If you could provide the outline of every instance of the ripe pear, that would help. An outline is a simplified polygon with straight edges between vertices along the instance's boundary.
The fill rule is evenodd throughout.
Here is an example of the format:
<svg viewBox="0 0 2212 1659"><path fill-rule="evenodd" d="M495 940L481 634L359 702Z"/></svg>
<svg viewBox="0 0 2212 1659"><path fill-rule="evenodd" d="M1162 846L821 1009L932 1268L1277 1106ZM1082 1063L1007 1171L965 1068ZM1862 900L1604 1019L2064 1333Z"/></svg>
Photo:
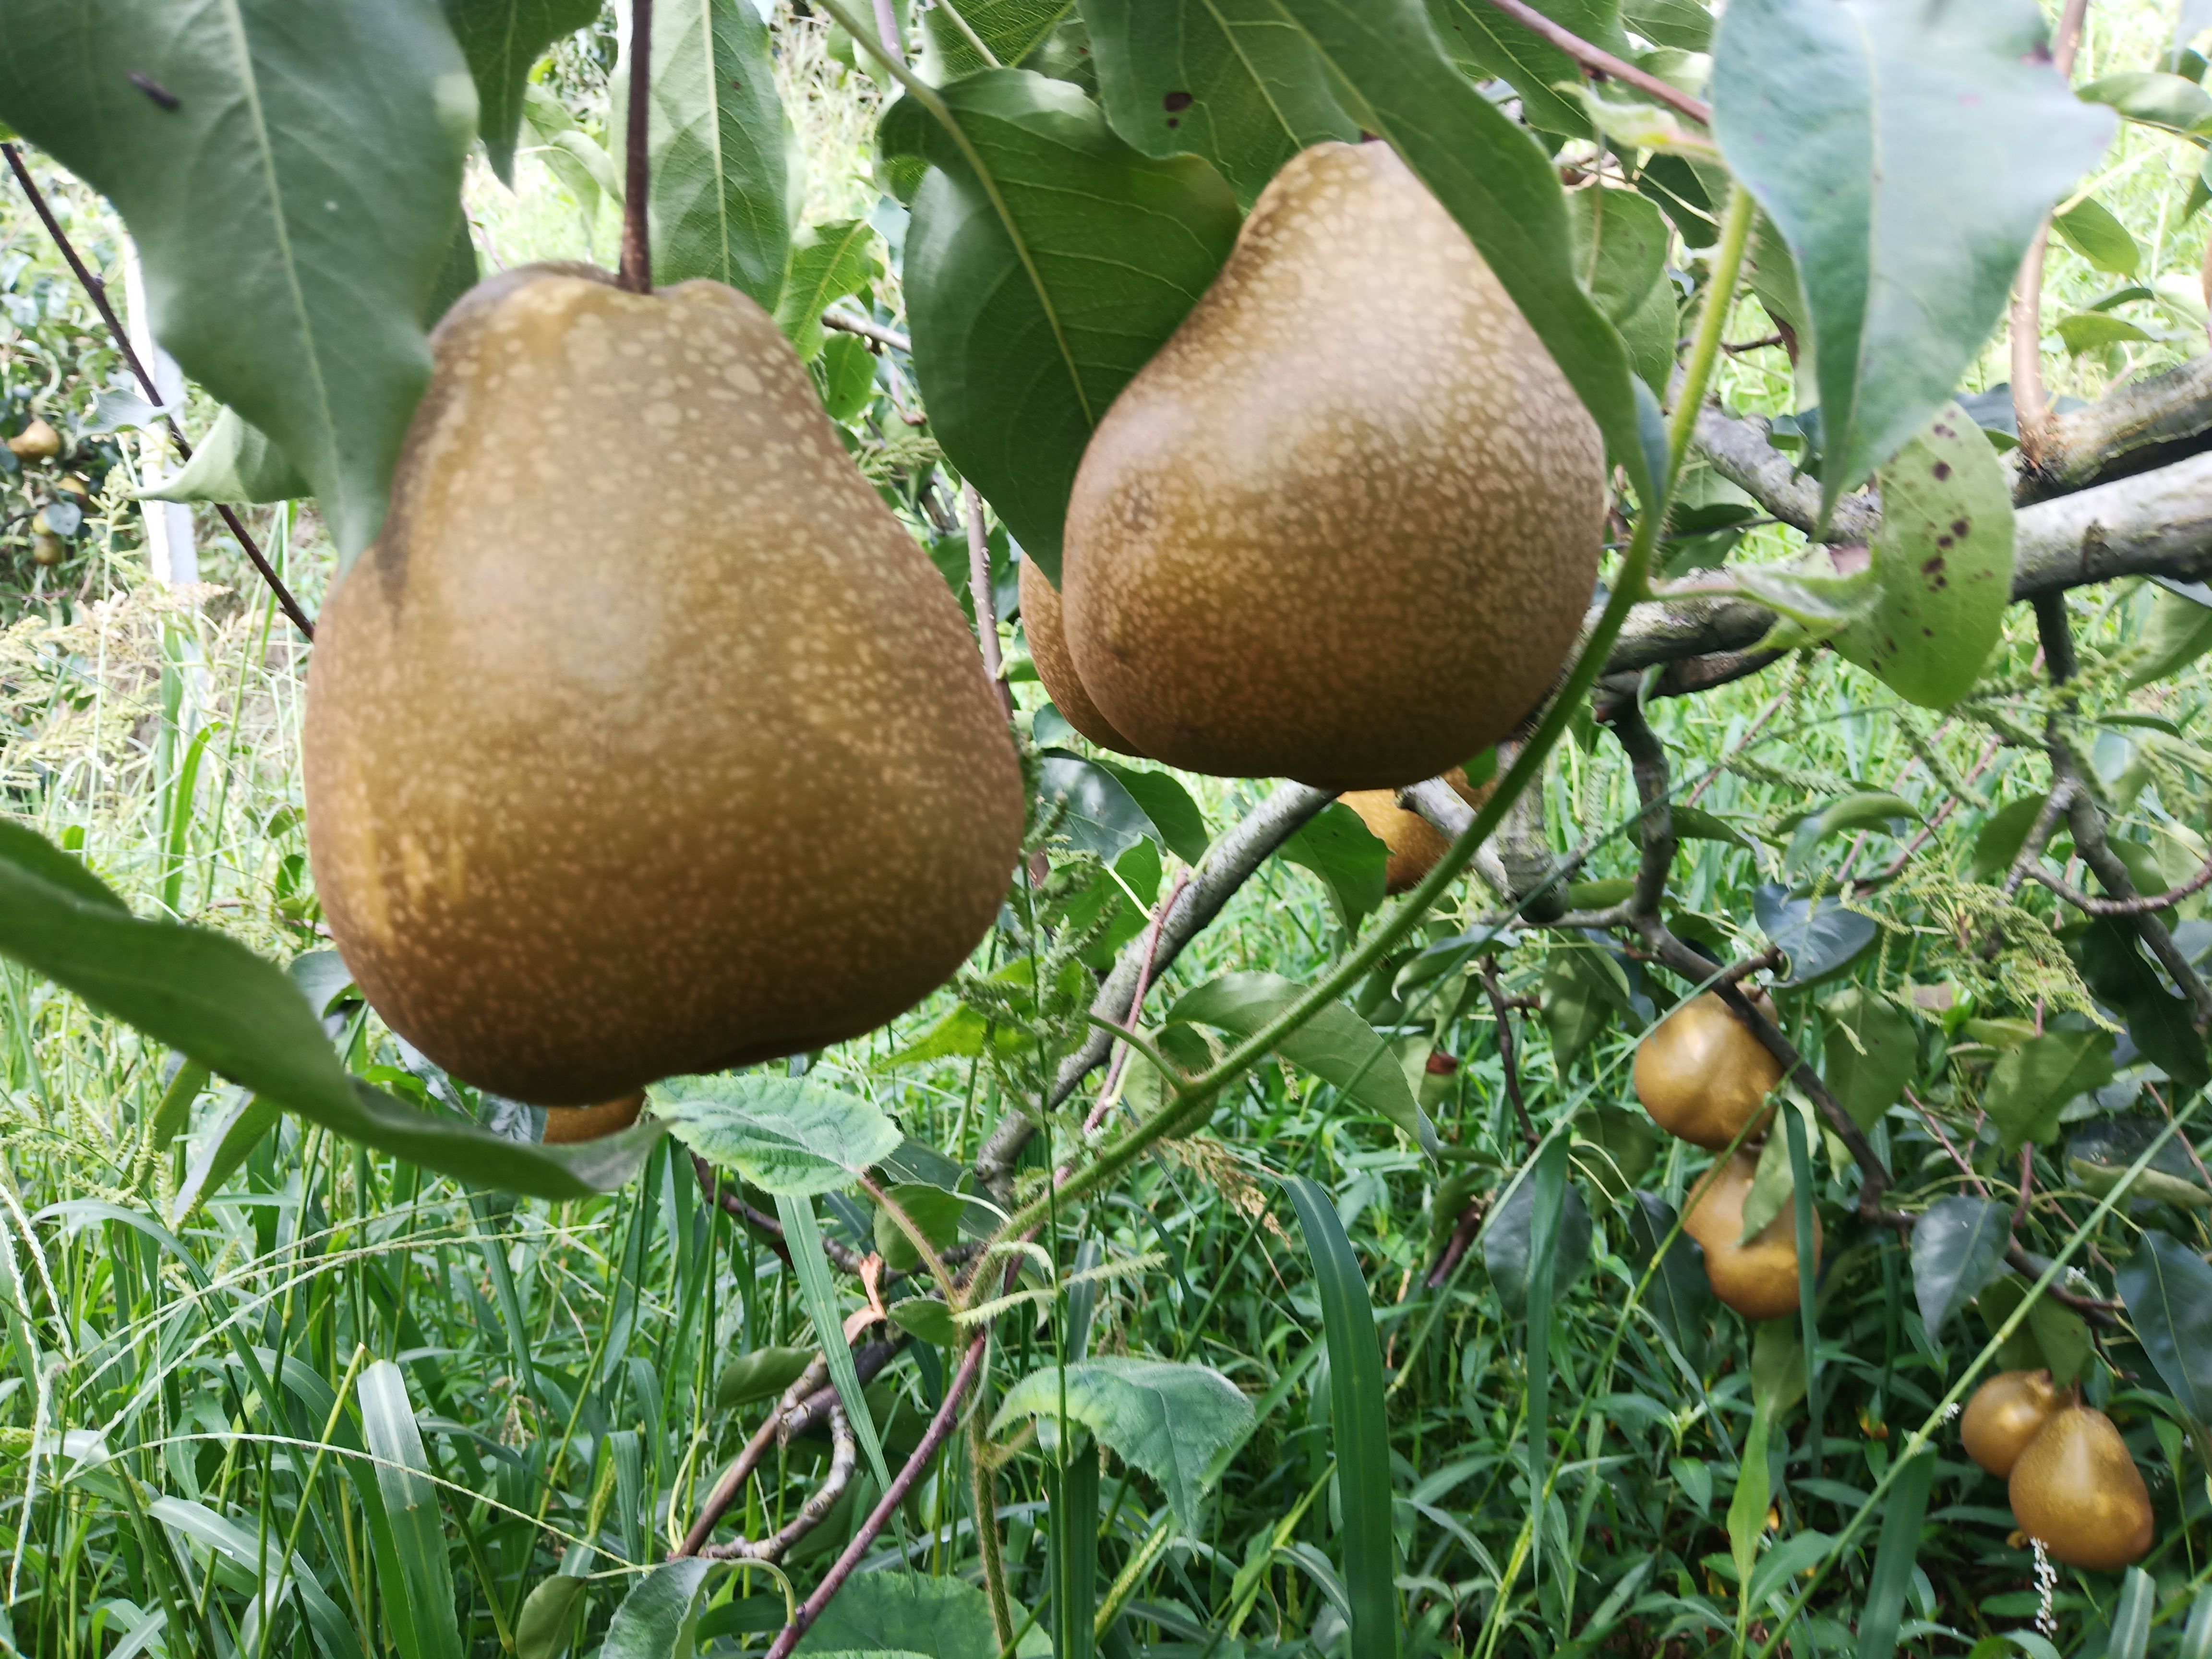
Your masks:
<svg viewBox="0 0 2212 1659"><path fill-rule="evenodd" d="M1034 562L1024 559L1019 568L1019 590L1023 627L1038 677L1058 710L1079 733L1097 745L1126 755L1139 756L1141 752L1115 728L1091 699L1068 654L1064 629L1064 609L1060 594Z"/></svg>
<svg viewBox="0 0 2212 1659"><path fill-rule="evenodd" d="M1419 814L1399 806L1395 789L1346 792L1340 800L1359 816L1369 830L1384 843L1389 855L1386 867L1386 891L1394 895L1408 890L1425 878L1450 846L1449 839ZM1486 799L1493 785L1471 786L1462 768L1455 767L1443 775L1445 781L1471 806L1479 807Z"/></svg>
<svg viewBox="0 0 2212 1659"><path fill-rule="evenodd" d="M542 1139L547 1145L577 1144L598 1139L630 1127L640 1115L646 1097L641 1091L599 1105L578 1107L554 1107L548 1109Z"/></svg>
<svg viewBox="0 0 2212 1659"><path fill-rule="evenodd" d="M50 460L62 451L63 441L58 431L42 417L33 415L21 433L7 440L7 447L19 459L38 461Z"/></svg>
<svg viewBox="0 0 2212 1659"><path fill-rule="evenodd" d="M471 289L438 325L434 378L406 435L385 531L325 605L316 636L303 740L311 860L335 941L360 990L397 1032L470 1083L535 1104L592 1105L669 1074L711 1072L832 1043L871 1030L925 996L956 968L993 922L1017 860L1024 808L1016 752L958 609L939 574L850 463L804 369L772 320L746 296L703 280L647 295L623 292L588 266L529 266Z"/></svg>
<svg viewBox="0 0 2212 1659"><path fill-rule="evenodd" d="M1725 1149L1756 1116L1761 1128L1772 1116L1765 1099L1781 1078L1783 1067L1716 992L1707 992L1677 1006L1639 1042L1632 1073L1636 1094L1655 1122L1678 1138L1711 1150ZM1771 1018L1772 1005L1762 994L1754 1001Z"/></svg>
<svg viewBox="0 0 2212 1659"><path fill-rule="evenodd" d="M1970 1400L1960 1422L1962 1443L1970 1457L1985 1471L2002 1479L2008 1476L2022 1452L2066 1401L2066 1393L2057 1387L2049 1370L2016 1370L1997 1374L1983 1383Z"/></svg>
<svg viewBox="0 0 2212 1659"><path fill-rule="evenodd" d="M2104 1413L2075 1401L2060 1407L2021 1454L2010 1474L2008 1490L2017 1522L2057 1561L2081 1568L2111 1571L2136 1562L2148 1550L2154 1537L2154 1517L2144 1482L2115 1425Z"/></svg>
<svg viewBox="0 0 2212 1659"><path fill-rule="evenodd" d="M1746 1146L1710 1171L1694 1194L1683 1228L1703 1247L1708 1279L1719 1299L1748 1320L1779 1318L1796 1310L1801 1304L1794 1212L1787 1206L1747 1243L1741 1240L1744 1206L1759 1162L1756 1152ZM1818 1265L1824 1234L1816 1212L1814 1218L1814 1266Z"/></svg>
<svg viewBox="0 0 2212 1659"><path fill-rule="evenodd" d="M1224 775L1284 776L1334 790L1398 787L1437 775L1501 738L1543 697L1571 648L1592 596L1606 510L1603 449L1596 427L1541 343L1458 225L1387 144L1324 143L1294 156L1262 193L1222 271L1170 339L1119 395L1088 443L1067 510L1062 570L1068 649L1084 685L1108 720L1146 753L1178 768Z"/></svg>
<svg viewBox="0 0 2212 1659"><path fill-rule="evenodd" d="M67 544L60 538L46 530L33 531L31 539L33 560L39 565L50 568L60 565L67 556Z"/></svg>

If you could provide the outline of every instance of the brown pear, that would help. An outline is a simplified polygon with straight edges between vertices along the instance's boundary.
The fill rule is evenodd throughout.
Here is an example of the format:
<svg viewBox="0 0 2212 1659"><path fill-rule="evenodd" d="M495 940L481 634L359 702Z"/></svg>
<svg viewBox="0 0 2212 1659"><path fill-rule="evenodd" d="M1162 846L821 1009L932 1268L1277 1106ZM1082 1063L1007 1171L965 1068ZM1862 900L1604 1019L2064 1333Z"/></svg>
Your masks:
<svg viewBox="0 0 2212 1659"><path fill-rule="evenodd" d="M1744 1206L1759 1164L1758 1152L1746 1146L1711 1170L1693 1194L1683 1229L1703 1247L1708 1279L1719 1299L1747 1320L1781 1318L1798 1310L1801 1300L1794 1209L1787 1206L1747 1242L1741 1240ZM1816 1212L1813 1228L1816 1269L1823 1241L1823 1231Z"/></svg>
<svg viewBox="0 0 2212 1659"><path fill-rule="evenodd" d="M2011 1506L2021 1528L2044 1545L2051 1558L2067 1565L2093 1570L2114 1570L2141 1559L2154 1540L2154 1516L2144 1481L2117 1428L2104 1413L2076 1401L2057 1409L2014 1463L2008 1485Z"/></svg>
<svg viewBox="0 0 2212 1659"><path fill-rule="evenodd" d="M1090 697L1068 654L1064 629L1064 610L1060 592L1033 561L1024 559L1019 568L1019 592L1024 629L1037 676L1054 705L1076 731L1095 744L1125 755L1138 756L1140 752L1108 721Z"/></svg>
<svg viewBox="0 0 2212 1659"><path fill-rule="evenodd" d="M1384 843L1389 855L1386 867L1386 890L1393 896L1410 890L1425 878L1451 844L1448 837L1420 815L1398 805L1395 790L1348 791L1340 799L1359 816L1368 830ZM1455 767L1443 775L1445 781L1471 806L1479 807L1486 799L1493 785L1471 786L1463 769Z"/></svg>
<svg viewBox="0 0 2212 1659"><path fill-rule="evenodd" d="M395 1030L467 1082L535 1104L592 1105L673 1073L706 1073L836 1042L878 1026L941 984L990 927L1016 862L1024 811L1017 757L971 636L944 580L850 463L788 343L750 299L707 281L637 295L586 268L537 266L490 278L452 307L434 334L435 374L405 439L385 530L324 608L315 641L303 739L311 859L335 942L361 991Z"/></svg>
<svg viewBox="0 0 2212 1659"><path fill-rule="evenodd" d="M1069 655L1104 718L1146 753L1179 768L1224 775L1285 776L1335 790L1398 787L1440 774L1503 737L1547 692L1572 647L1591 599L1606 512L1603 448L1595 426L1542 344L1458 225L1387 144L1325 143L1293 157L1264 191L1218 277L1176 333L1115 399L1088 444L1068 507L1061 574Z"/></svg>
<svg viewBox="0 0 2212 1659"><path fill-rule="evenodd" d="M1717 993L1706 992L1679 1006L1639 1042L1632 1076L1638 1099L1658 1126L1684 1140L1715 1151L1728 1147L1754 1118L1761 1127L1772 1117L1765 1098L1781 1079L1782 1066ZM1773 1005L1761 994L1756 1003L1771 1019Z"/></svg>
<svg viewBox="0 0 2212 1659"><path fill-rule="evenodd" d="M62 451L63 441L58 431L42 417L34 415L28 420L21 432L7 440L7 447L19 459L38 461L50 460Z"/></svg>
<svg viewBox="0 0 2212 1659"><path fill-rule="evenodd" d="M2001 1479L2008 1476L2023 1450L2066 1401L2065 1392L2056 1386L2049 1370L2018 1370L1999 1373L1982 1383L1970 1400L1960 1419L1961 1441L1968 1455L1984 1470Z"/></svg>
<svg viewBox="0 0 2212 1659"><path fill-rule="evenodd" d="M580 1107L554 1107L548 1109L542 1140L548 1145L575 1144L595 1140L630 1127L640 1115L646 1097L641 1091L602 1104Z"/></svg>

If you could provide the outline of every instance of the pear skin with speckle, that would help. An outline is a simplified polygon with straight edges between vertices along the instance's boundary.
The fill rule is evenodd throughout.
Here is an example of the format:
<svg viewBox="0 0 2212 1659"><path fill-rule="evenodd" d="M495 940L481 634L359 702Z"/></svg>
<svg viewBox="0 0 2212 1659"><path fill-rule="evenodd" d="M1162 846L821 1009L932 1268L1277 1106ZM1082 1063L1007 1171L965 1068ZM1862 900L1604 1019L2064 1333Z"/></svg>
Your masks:
<svg viewBox="0 0 2212 1659"><path fill-rule="evenodd" d="M789 344L753 301L707 281L633 295L586 266L535 266L501 274L459 301L434 332L435 374L406 437L385 529L324 607L313 648L303 741L311 862L333 938L359 988L393 1030L467 1083L538 1105L593 1106L669 1075L712 1072L850 1039L907 1009L950 976L990 927L1015 867L1024 814L1018 757L960 611L940 576L850 463Z"/></svg>
<svg viewBox="0 0 2212 1659"><path fill-rule="evenodd" d="M1400 805L1395 790L1348 791L1340 799L1387 848L1386 894L1399 895L1418 885L1449 850L1451 840L1423 817ZM1455 768L1443 775L1443 780L1469 806L1480 809L1494 788L1494 782L1470 785L1464 769Z"/></svg>
<svg viewBox="0 0 2212 1659"><path fill-rule="evenodd" d="M1459 226L1387 144L1328 143L1297 155L1262 192L1225 266L1176 331L1113 403L1086 447L1067 512L1061 582L1069 652L1082 684L1106 720L1148 756L1202 774L1288 777L1334 790L1396 787L1443 773L1504 736L1545 696L1573 646L1593 594L1607 507L1603 447L1596 426L1534 331Z"/></svg>
<svg viewBox="0 0 2212 1659"><path fill-rule="evenodd" d="M1024 559L1019 571L1020 606L1024 635L1038 678L1055 707L1079 733L1097 745L1121 754L1138 756L1140 752L1108 721L1090 697L1069 657L1064 629L1063 605L1058 591L1033 561Z"/></svg>
<svg viewBox="0 0 2212 1659"><path fill-rule="evenodd" d="M2113 1571L2141 1559L2154 1540L2154 1517L2145 1483L2121 1434L2107 1415L2075 1401L2055 1411L2012 1465L2008 1480L2008 1499L2020 1528L2043 1543L2051 1558L2068 1565L2099 1571Z"/></svg>

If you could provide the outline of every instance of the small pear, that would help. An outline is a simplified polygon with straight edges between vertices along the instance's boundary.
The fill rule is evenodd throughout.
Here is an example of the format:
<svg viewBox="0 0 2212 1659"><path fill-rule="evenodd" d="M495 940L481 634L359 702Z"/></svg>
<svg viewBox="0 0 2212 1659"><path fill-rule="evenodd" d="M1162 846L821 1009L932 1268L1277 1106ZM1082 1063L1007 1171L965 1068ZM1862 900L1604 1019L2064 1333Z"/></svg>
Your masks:
<svg viewBox="0 0 2212 1659"><path fill-rule="evenodd" d="M21 460L46 461L58 455L63 448L63 441L58 431L42 417L33 415L21 432L7 440L7 447Z"/></svg>
<svg viewBox="0 0 2212 1659"><path fill-rule="evenodd" d="M54 487L58 492L71 496L81 507L90 505L91 494L88 485L82 477L73 473L65 475L54 481Z"/></svg>
<svg viewBox="0 0 2212 1659"><path fill-rule="evenodd" d="M1384 843L1389 854L1386 872L1386 892L1394 895L1408 890L1425 878L1449 847L1449 840L1425 817L1398 805L1395 790L1346 791L1340 799L1360 817L1368 830ZM1443 775L1445 781L1472 807L1480 807L1494 785L1471 786L1462 768L1455 767Z"/></svg>
<svg viewBox="0 0 2212 1659"><path fill-rule="evenodd" d="M2066 1401L2065 1392L2057 1387L2049 1370L2019 1370L2000 1373L1983 1382L1970 1400L1960 1419L1961 1441L1970 1457L1985 1471L2002 1479L2008 1476L2024 1449Z"/></svg>
<svg viewBox="0 0 2212 1659"><path fill-rule="evenodd" d="M1741 1240L1744 1206L1759 1162L1756 1151L1746 1146L1710 1171L1693 1194L1683 1229L1703 1247L1709 1280L1718 1298L1747 1320L1780 1318L1799 1309L1800 1291L1794 1211L1787 1206L1747 1243ZM1824 1237L1817 1211L1814 1218L1814 1263L1816 1269Z"/></svg>
<svg viewBox="0 0 2212 1659"><path fill-rule="evenodd" d="M1061 574L1068 648L1083 684L1108 721L1146 753L1178 768L1224 775L1286 776L1332 790L1395 787L1437 775L1505 735L1547 693L1574 643L1592 597L1605 514L1604 451L1596 427L1539 339L1459 226L1387 144L1325 143L1294 156L1261 194L1225 266L1175 334L1114 401L1087 446L1068 507Z"/></svg>
<svg viewBox="0 0 2212 1659"><path fill-rule="evenodd" d="M2057 1410L2013 1464L2008 1486L2015 1520L2057 1561L2087 1570L2112 1570L2132 1564L2146 1554L2154 1539L2154 1517L2145 1483L2117 1428L2104 1413L2076 1401Z"/></svg>
<svg viewBox="0 0 2212 1659"><path fill-rule="evenodd" d="M1728 1147L1755 1117L1761 1128L1772 1117L1765 1098L1781 1079L1782 1066L1716 992L1706 992L1677 1006L1638 1043L1632 1068L1633 1086L1639 1100L1658 1126L1686 1141L1715 1151ZM1771 1019L1773 1005L1761 994L1755 1003Z"/></svg>
<svg viewBox="0 0 2212 1659"><path fill-rule="evenodd" d="M311 861L334 939L357 986L394 1030L469 1083L532 1104L592 1105L670 1074L711 1072L844 1041L908 1009L953 972L992 924L1015 866L1024 814L1018 757L960 610L926 556L852 465L799 362L771 318L736 290L702 280L647 295L624 292L587 267L535 266L491 277L452 307L434 335L434 374L404 443L385 530L326 603L316 632L303 740ZM641 498L640 476L666 481Z"/></svg>
<svg viewBox="0 0 2212 1659"><path fill-rule="evenodd" d="M38 565L49 568L58 566L64 562L67 553L67 543L50 532L40 530L32 534L32 557Z"/></svg>
<svg viewBox="0 0 2212 1659"><path fill-rule="evenodd" d="M599 1105L579 1107L554 1107L548 1109L543 1136L544 1145L576 1144L595 1140L630 1127L638 1119L646 1098L642 1091Z"/></svg>
<svg viewBox="0 0 2212 1659"><path fill-rule="evenodd" d="M1139 751L1107 720L1089 696L1068 654L1064 629L1064 611L1060 594L1032 560L1022 561L1018 579L1023 626L1037 676L1054 705L1074 729L1095 744L1125 755L1139 756Z"/></svg>

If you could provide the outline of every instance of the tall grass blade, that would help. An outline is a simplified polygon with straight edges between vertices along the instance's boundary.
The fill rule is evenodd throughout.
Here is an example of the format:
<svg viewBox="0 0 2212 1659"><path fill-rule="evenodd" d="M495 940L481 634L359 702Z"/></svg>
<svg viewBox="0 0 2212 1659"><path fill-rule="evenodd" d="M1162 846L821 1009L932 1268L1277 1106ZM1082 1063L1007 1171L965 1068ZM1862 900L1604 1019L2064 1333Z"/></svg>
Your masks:
<svg viewBox="0 0 2212 1659"><path fill-rule="evenodd" d="M2151 1577L2140 1567L2129 1568L2112 1616L2112 1627L2105 1659L2144 1659L2149 1640L2152 1620L2156 1601L2156 1589Z"/></svg>
<svg viewBox="0 0 2212 1659"><path fill-rule="evenodd" d="M778 1194L776 1200L803 1304L822 1344L830 1374L855 1436L882 1490L889 1490L890 1478L876 1426L862 1391L842 1326L811 1199Z"/></svg>
<svg viewBox="0 0 2212 1659"><path fill-rule="evenodd" d="M1381 1353L1370 1296L1354 1252L1326 1192L1308 1178L1294 1176L1285 1181L1311 1259L1322 1311L1330 1376L1331 1414L1342 1516L1342 1577L1352 1611L1349 1659L1395 1659L1399 1648L1390 1464Z"/></svg>
<svg viewBox="0 0 2212 1659"><path fill-rule="evenodd" d="M2206 1586L2197 1592L2178 1651L2178 1659L2212 1659L2212 1586Z"/></svg>
<svg viewBox="0 0 2212 1659"><path fill-rule="evenodd" d="M1093 1659L1099 1514L1099 1455L1085 1434L1068 1431L1064 1424L1061 1457L1048 1474L1053 1567L1053 1638L1054 1659Z"/></svg>
<svg viewBox="0 0 2212 1659"><path fill-rule="evenodd" d="M1540 1577L1541 1545L1544 1534L1550 1393L1550 1341L1558 1242L1565 1202L1569 1146L1565 1134L1554 1134L1540 1151L1528 1176L1533 1183L1527 1298L1528 1456L1531 1509L1529 1531L1531 1577Z"/></svg>
<svg viewBox="0 0 2212 1659"><path fill-rule="evenodd" d="M381 1599L394 1643L404 1659L461 1659L463 1650L457 1618L455 1590L444 1539L435 1488L428 1478L429 1465L400 1369L390 1360L378 1360L364 1369L357 1386L364 1437L376 1463L376 1483L381 1494L391 1545L390 1562L378 1564L386 1576L395 1567L398 1582L384 1581Z"/></svg>
<svg viewBox="0 0 2212 1659"><path fill-rule="evenodd" d="M1888 1498L1867 1596L1859 1622L1856 1659L1890 1659L1896 1650L1905 1598L1918 1554L1925 1510L1938 1460L1931 1449L1912 1458L1901 1472Z"/></svg>
<svg viewBox="0 0 2212 1659"><path fill-rule="evenodd" d="M1806 1127L1802 1114L1786 1104L1780 1114L1784 1122L1793 1185L1792 1194L1808 1415L1808 1471L1817 1476L1822 1459L1821 1414L1819 1383L1815 1303L1816 1262L1814 1239L1813 1190Z"/></svg>

